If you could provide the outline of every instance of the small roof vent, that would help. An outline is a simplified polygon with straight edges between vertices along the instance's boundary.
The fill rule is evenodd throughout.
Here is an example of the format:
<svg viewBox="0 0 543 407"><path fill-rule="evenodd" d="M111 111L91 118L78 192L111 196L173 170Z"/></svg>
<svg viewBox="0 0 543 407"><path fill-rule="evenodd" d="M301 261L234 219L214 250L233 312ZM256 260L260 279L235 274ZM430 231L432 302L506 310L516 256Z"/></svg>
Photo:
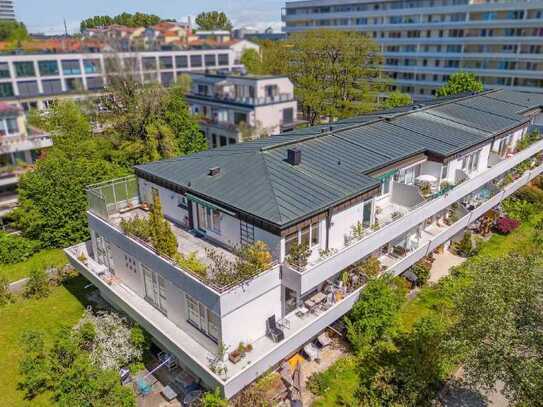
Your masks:
<svg viewBox="0 0 543 407"><path fill-rule="evenodd" d="M295 166L301 164L302 156L302 151L298 148L287 149L287 162L292 165Z"/></svg>
<svg viewBox="0 0 543 407"><path fill-rule="evenodd" d="M216 176L220 174L220 167L213 167L209 169L208 175L211 176Z"/></svg>

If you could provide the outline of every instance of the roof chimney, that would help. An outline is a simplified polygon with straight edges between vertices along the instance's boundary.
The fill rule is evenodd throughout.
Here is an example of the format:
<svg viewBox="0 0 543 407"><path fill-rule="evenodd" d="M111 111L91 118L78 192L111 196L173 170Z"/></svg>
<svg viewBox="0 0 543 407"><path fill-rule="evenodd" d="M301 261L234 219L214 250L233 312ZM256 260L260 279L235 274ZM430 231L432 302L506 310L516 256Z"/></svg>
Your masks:
<svg viewBox="0 0 543 407"><path fill-rule="evenodd" d="M302 159L302 151L298 148L294 148L292 149L288 149L287 152L287 162L292 165L296 166L300 164Z"/></svg>
<svg viewBox="0 0 543 407"><path fill-rule="evenodd" d="M216 176L220 174L220 167L213 167L209 169L208 175L211 176Z"/></svg>

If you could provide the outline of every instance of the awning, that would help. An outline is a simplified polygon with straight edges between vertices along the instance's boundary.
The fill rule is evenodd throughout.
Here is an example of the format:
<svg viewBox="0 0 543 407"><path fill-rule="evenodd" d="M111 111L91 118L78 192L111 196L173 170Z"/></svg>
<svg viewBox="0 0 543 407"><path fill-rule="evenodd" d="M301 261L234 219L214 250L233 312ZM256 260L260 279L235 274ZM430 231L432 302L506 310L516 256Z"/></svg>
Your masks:
<svg viewBox="0 0 543 407"><path fill-rule="evenodd" d="M218 210L232 216L236 216L236 214L221 207L209 202L202 199L191 194L187 193L186 195L187 199L200 205L208 208Z"/></svg>
<svg viewBox="0 0 543 407"><path fill-rule="evenodd" d="M399 171L398 169L394 169L378 176L377 177L378 180L381 180L392 177L393 176Z"/></svg>

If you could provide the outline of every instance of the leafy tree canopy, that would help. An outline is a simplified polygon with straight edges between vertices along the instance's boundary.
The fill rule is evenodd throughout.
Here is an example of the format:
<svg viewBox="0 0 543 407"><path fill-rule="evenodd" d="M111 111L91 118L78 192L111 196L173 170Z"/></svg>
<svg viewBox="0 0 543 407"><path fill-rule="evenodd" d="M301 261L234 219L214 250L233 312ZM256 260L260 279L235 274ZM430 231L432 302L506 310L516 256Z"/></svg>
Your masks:
<svg viewBox="0 0 543 407"><path fill-rule="evenodd" d="M483 258L472 265L473 282L457 297L456 306L459 319L453 330L452 346L457 346L462 357L467 380L473 384L492 389L497 381L502 381L504 385L503 392L513 405L540 405L543 398L543 312L543 275L541 271L541 259L528 256L511 255L497 259Z"/></svg>
<svg viewBox="0 0 543 407"><path fill-rule="evenodd" d="M482 92L484 89L483 83L479 80L476 77L473 73L460 71L450 76L446 84L442 87L437 90L437 96L450 96L460 94L466 92Z"/></svg>
<svg viewBox="0 0 543 407"><path fill-rule="evenodd" d="M386 109L390 109L408 105L411 105L413 102L411 96L408 94L397 91L395 91L388 94L386 99L383 103L383 107Z"/></svg>
<svg viewBox="0 0 543 407"><path fill-rule="evenodd" d="M231 22L224 12L218 11L212 11L208 12L203 12L198 15L195 20L196 24L198 25L199 29L204 31L221 30L231 31L233 27Z"/></svg>
<svg viewBox="0 0 543 407"><path fill-rule="evenodd" d="M0 21L0 41L14 41L19 42L24 40L28 38L28 33L26 27L22 22L12 21Z"/></svg>
<svg viewBox="0 0 543 407"><path fill-rule="evenodd" d="M382 60L377 43L372 39L360 33L328 30L313 30L292 35L285 41L262 43L262 56L259 65L254 57L249 69L256 73L279 74L288 75L295 87L295 93L306 119L313 125L319 122L322 116L332 120L372 111L377 107L377 96L382 86L375 80L381 77L380 64Z"/></svg>
<svg viewBox="0 0 543 407"><path fill-rule="evenodd" d="M124 13L117 15L113 17L105 15L103 16L96 16L83 20L80 24L80 30L83 31L87 29L116 24L131 27L145 27L157 24L162 20L159 16L138 12L134 14L124 12Z"/></svg>
<svg viewBox="0 0 543 407"><path fill-rule="evenodd" d="M247 72L254 74L261 74L262 64L261 58L258 51L252 48L248 48L243 51L240 62L245 66Z"/></svg>

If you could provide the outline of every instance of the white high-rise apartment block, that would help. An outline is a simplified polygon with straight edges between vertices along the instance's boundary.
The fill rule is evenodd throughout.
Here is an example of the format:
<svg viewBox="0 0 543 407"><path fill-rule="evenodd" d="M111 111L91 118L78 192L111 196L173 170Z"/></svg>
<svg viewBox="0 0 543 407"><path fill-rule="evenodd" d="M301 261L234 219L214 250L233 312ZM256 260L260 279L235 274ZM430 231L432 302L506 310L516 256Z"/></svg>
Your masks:
<svg viewBox="0 0 543 407"><path fill-rule="evenodd" d="M462 70L473 72L490 88L510 87L522 91L541 91L543 87L543 0L487 1L479 0L311 0L287 2L282 15L286 33L292 33L320 28L355 31L366 33L380 43L385 59L384 69L394 79L397 87L419 99L430 98L452 73Z"/></svg>
<svg viewBox="0 0 543 407"><path fill-rule="evenodd" d="M14 20L16 19L15 12L14 1L12 0L0 0L0 20Z"/></svg>

